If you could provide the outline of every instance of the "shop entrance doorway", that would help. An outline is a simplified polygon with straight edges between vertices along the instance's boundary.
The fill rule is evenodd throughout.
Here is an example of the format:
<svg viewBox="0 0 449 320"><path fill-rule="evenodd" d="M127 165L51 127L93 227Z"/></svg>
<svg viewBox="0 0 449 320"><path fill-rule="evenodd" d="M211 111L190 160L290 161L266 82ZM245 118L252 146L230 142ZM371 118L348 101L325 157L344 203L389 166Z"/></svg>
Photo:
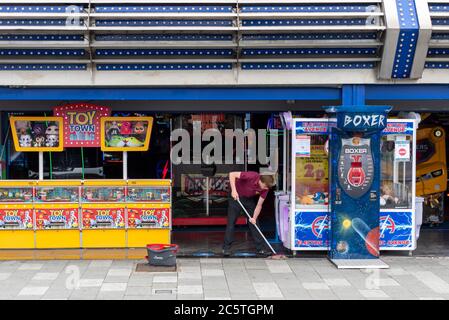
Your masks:
<svg viewBox="0 0 449 320"><path fill-rule="evenodd" d="M182 129L189 133L191 162L173 165L173 204L174 216L173 225L178 226L200 225L204 226L211 225L226 225L227 198L229 191L229 171L244 171L247 166L245 157L241 158L237 155L233 164L225 164L225 149L222 154L222 164L206 164L204 158L194 150L194 139L198 139L198 134L203 135L207 129L217 129L224 142L225 138L225 130L244 129L244 114L206 114L178 115L173 118L173 130ZM202 151L209 142L201 142L201 151Z"/></svg>
<svg viewBox="0 0 449 320"><path fill-rule="evenodd" d="M231 164L225 158L230 152L224 145L227 135L236 130L244 131L249 128L256 130L261 129L266 129L272 118L272 114L264 114L232 113L199 113L197 114L182 114L174 115L172 119L172 130L181 129L185 130L190 138L190 145L191 163L172 164L173 194L173 228L172 241L182 246L184 254L217 254L221 252L227 220L228 197L230 192L229 179L229 173L233 171L259 171L260 164L248 161L248 141L245 140L240 152L237 139L233 140L232 155L233 160ZM194 136L199 134L203 135L208 129L215 129L219 132L223 142L222 149L221 164L207 164L201 154L194 150ZM237 222L235 244L233 251L245 253L254 251L253 242L248 231L247 220L242 214ZM262 229L272 238L274 237L275 224L274 209L274 197L272 191L265 204L259 221L262 225ZM207 146L210 141L202 141L201 146L201 153Z"/></svg>

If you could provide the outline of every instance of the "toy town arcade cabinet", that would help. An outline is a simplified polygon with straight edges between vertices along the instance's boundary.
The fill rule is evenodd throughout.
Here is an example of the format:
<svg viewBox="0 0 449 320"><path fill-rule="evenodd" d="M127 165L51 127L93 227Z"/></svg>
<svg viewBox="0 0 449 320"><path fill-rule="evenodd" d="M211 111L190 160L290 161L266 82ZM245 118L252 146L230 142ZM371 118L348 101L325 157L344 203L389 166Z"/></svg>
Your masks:
<svg viewBox="0 0 449 320"><path fill-rule="evenodd" d="M335 113L336 122L329 122L335 124L330 129L330 202L331 220L329 258L338 268L388 268L388 266L379 259L379 239L380 187L380 152L381 132L387 125L387 114L391 108L386 106L341 106L327 108L326 112Z"/></svg>

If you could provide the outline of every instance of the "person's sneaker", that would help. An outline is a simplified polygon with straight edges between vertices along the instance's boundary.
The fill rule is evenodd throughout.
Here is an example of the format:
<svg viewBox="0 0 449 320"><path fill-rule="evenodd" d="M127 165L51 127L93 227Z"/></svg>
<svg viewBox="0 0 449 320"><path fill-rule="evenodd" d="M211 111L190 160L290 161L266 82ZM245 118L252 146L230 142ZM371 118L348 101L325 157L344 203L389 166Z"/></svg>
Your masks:
<svg viewBox="0 0 449 320"><path fill-rule="evenodd" d="M228 249L222 249L222 253L224 257L229 257L231 254L230 250Z"/></svg>

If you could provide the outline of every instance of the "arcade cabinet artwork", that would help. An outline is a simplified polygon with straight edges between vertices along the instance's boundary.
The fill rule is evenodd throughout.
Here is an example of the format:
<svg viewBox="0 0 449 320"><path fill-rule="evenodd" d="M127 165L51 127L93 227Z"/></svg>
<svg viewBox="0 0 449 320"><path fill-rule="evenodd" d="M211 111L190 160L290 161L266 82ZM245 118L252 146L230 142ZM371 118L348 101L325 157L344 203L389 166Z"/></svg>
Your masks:
<svg viewBox="0 0 449 320"><path fill-rule="evenodd" d="M330 158L331 172L330 186L331 200L331 228L330 257L335 264L340 267L341 260L366 259L377 259L379 255L380 173L380 147L381 131L387 126L387 113L391 108L382 106L343 106L329 108L327 112L336 112L337 126L331 128L330 148L331 152ZM355 264L349 267L357 267Z"/></svg>
<svg viewBox="0 0 449 320"><path fill-rule="evenodd" d="M424 198L423 215L423 223L434 225L439 224L444 222L444 209L443 205L444 193L447 189L447 171L446 148L446 138L444 129L441 127L436 127L420 127L417 133L417 149L416 158L417 164L416 195Z"/></svg>

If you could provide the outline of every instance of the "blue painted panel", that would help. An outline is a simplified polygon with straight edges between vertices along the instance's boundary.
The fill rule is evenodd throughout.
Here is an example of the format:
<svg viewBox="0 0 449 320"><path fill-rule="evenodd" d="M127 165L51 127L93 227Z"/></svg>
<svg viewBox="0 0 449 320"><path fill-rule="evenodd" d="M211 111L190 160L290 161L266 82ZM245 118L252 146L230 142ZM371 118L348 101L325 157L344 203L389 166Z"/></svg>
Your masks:
<svg viewBox="0 0 449 320"><path fill-rule="evenodd" d="M43 26L60 26L64 25L71 26L76 22L71 20L72 24L67 24L67 20L65 19L10 19L1 19L0 21L0 25L5 26L36 26L34 25ZM84 23L83 19L79 19L79 24L80 26L84 24Z"/></svg>
<svg viewBox="0 0 449 320"><path fill-rule="evenodd" d="M139 26L146 27L172 27L205 26L232 26L232 20L159 20L154 19L150 20L96 20L96 26L130 26L139 27Z"/></svg>
<svg viewBox="0 0 449 320"><path fill-rule="evenodd" d="M426 63L425 64L425 68L432 69L449 69L449 63L447 62L428 62Z"/></svg>
<svg viewBox="0 0 449 320"><path fill-rule="evenodd" d="M406 101L419 100L442 100L449 99L449 85L365 85L366 95L366 100L402 100Z"/></svg>
<svg viewBox="0 0 449 320"><path fill-rule="evenodd" d="M232 41L232 35L222 34L114 34L107 34L105 35L96 35L95 38L98 41Z"/></svg>
<svg viewBox="0 0 449 320"><path fill-rule="evenodd" d="M347 18L343 19L281 19L271 20L261 19L243 20L242 23L243 26L341 26L364 25L368 25L375 24L373 20L368 20L365 18Z"/></svg>
<svg viewBox="0 0 449 320"><path fill-rule="evenodd" d="M406 79L410 77L411 71L416 50L417 42L419 35L419 23L417 17L417 12L414 0L396 0L400 30L399 36L392 73L392 78Z"/></svg>
<svg viewBox="0 0 449 320"><path fill-rule="evenodd" d="M431 21L432 21L432 25L443 25L441 26L449 25L449 19L445 18L432 18Z"/></svg>
<svg viewBox="0 0 449 320"><path fill-rule="evenodd" d="M87 66L84 64L41 64L37 63L33 64L0 64L0 71L9 71L13 70L16 71L67 71L86 70Z"/></svg>
<svg viewBox="0 0 449 320"><path fill-rule="evenodd" d="M435 40L448 40L449 38L449 33L445 33L436 32L432 33L432 34L431 38Z"/></svg>
<svg viewBox="0 0 449 320"><path fill-rule="evenodd" d="M411 248L413 243L413 227L412 212L390 212L389 213L381 212L380 221L380 246L384 248Z"/></svg>
<svg viewBox="0 0 449 320"><path fill-rule="evenodd" d="M378 7L376 5L351 3L349 4L343 2L337 5L320 5L316 4L310 5L243 5L241 9L243 13L244 12L306 12L367 12L371 12Z"/></svg>
<svg viewBox="0 0 449 320"><path fill-rule="evenodd" d="M177 12L178 13L218 13L227 13L232 12L232 6L178 6L174 5L154 6L143 5L139 6L127 6L123 5L105 6L97 5L95 8L96 12L101 13L113 13L117 12L128 13L140 13L144 12L165 13Z"/></svg>
<svg viewBox="0 0 449 320"><path fill-rule="evenodd" d="M30 101L35 100L78 100L82 101L91 100L127 100L131 101L142 100L170 100L181 101L204 100L218 101L219 100L230 101L237 100L274 101L279 100L283 101L288 100L317 100L321 101L330 100L340 100L341 96L341 90L336 87L330 87L272 88L268 87L258 88L237 88L233 87L221 88L183 88L179 87L173 88L115 88L112 90L109 88L93 88L89 87L81 88L10 88L0 87L0 100L7 100Z"/></svg>
<svg viewBox="0 0 449 320"><path fill-rule="evenodd" d="M20 34L15 34L13 35L0 35L0 41L83 41L85 36L81 35L53 35L49 34L47 35L25 34L24 35Z"/></svg>
<svg viewBox="0 0 449 320"><path fill-rule="evenodd" d="M430 48L428 51L428 55L429 57L436 56L445 56L449 55L449 48Z"/></svg>
<svg viewBox="0 0 449 320"><path fill-rule="evenodd" d="M430 4L429 7L429 11L432 12L449 12L449 2L446 4L443 3L439 4Z"/></svg>
<svg viewBox="0 0 449 320"><path fill-rule="evenodd" d="M41 5L38 6L34 5L30 5L0 5L0 12L9 13L58 13L71 12L69 13L77 12L81 12L84 8L83 6L75 5L71 5L69 6L65 5L61 6L53 5L49 6Z"/></svg>
<svg viewBox="0 0 449 320"><path fill-rule="evenodd" d="M301 33L294 33L296 34L288 33L264 34L243 34L242 39L245 40L271 40L269 41L278 40L354 40L377 39L379 35L375 32L361 32L359 33Z"/></svg>
<svg viewBox="0 0 449 320"><path fill-rule="evenodd" d="M322 48L318 49L314 48L284 48L270 49L254 48L242 50L242 54L251 56L256 55L375 55L377 52L377 48Z"/></svg>
<svg viewBox="0 0 449 320"><path fill-rule="evenodd" d="M230 56L233 54L233 50L225 49L128 49L124 48L122 49L98 49L95 51L98 56Z"/></svg>
<svg viewBox="0 0 449 320"><path fill-rule="evenodd" d="M97 64L97 71L122 71L145 70L157 70L161 71L180 70L221 70L232 69L232 64L225 63L209 64L187 63L178 63L156 64L131 64Z"/></svg>
<svg viewBox="0 0 449 320"><path fill-rule="evenodd" d="M312 248L316 249L319 248L326 250L329 244L329 212L313 212L295 211L294 242L295 248Z"/></svg>
<svg viewBox="0 0 449 320"><path fill-rule="evenodd" d="M0 49L0 56L33 56L37 57L46 56L58 57L71 56L81 56L85 55L85 51L78 49Z"/></svg>
<svg viewBox="0 0 449 320"><path fill-rule="evenodd" d="M264 69L371 69L375 67L375 63L367 62L356 62L352 63L342 62L332 62L328 63L318 62L292 63L266 63L262 62L260 63L242 63L242 69L246 70L249 69L259 70Z"/></svg>

